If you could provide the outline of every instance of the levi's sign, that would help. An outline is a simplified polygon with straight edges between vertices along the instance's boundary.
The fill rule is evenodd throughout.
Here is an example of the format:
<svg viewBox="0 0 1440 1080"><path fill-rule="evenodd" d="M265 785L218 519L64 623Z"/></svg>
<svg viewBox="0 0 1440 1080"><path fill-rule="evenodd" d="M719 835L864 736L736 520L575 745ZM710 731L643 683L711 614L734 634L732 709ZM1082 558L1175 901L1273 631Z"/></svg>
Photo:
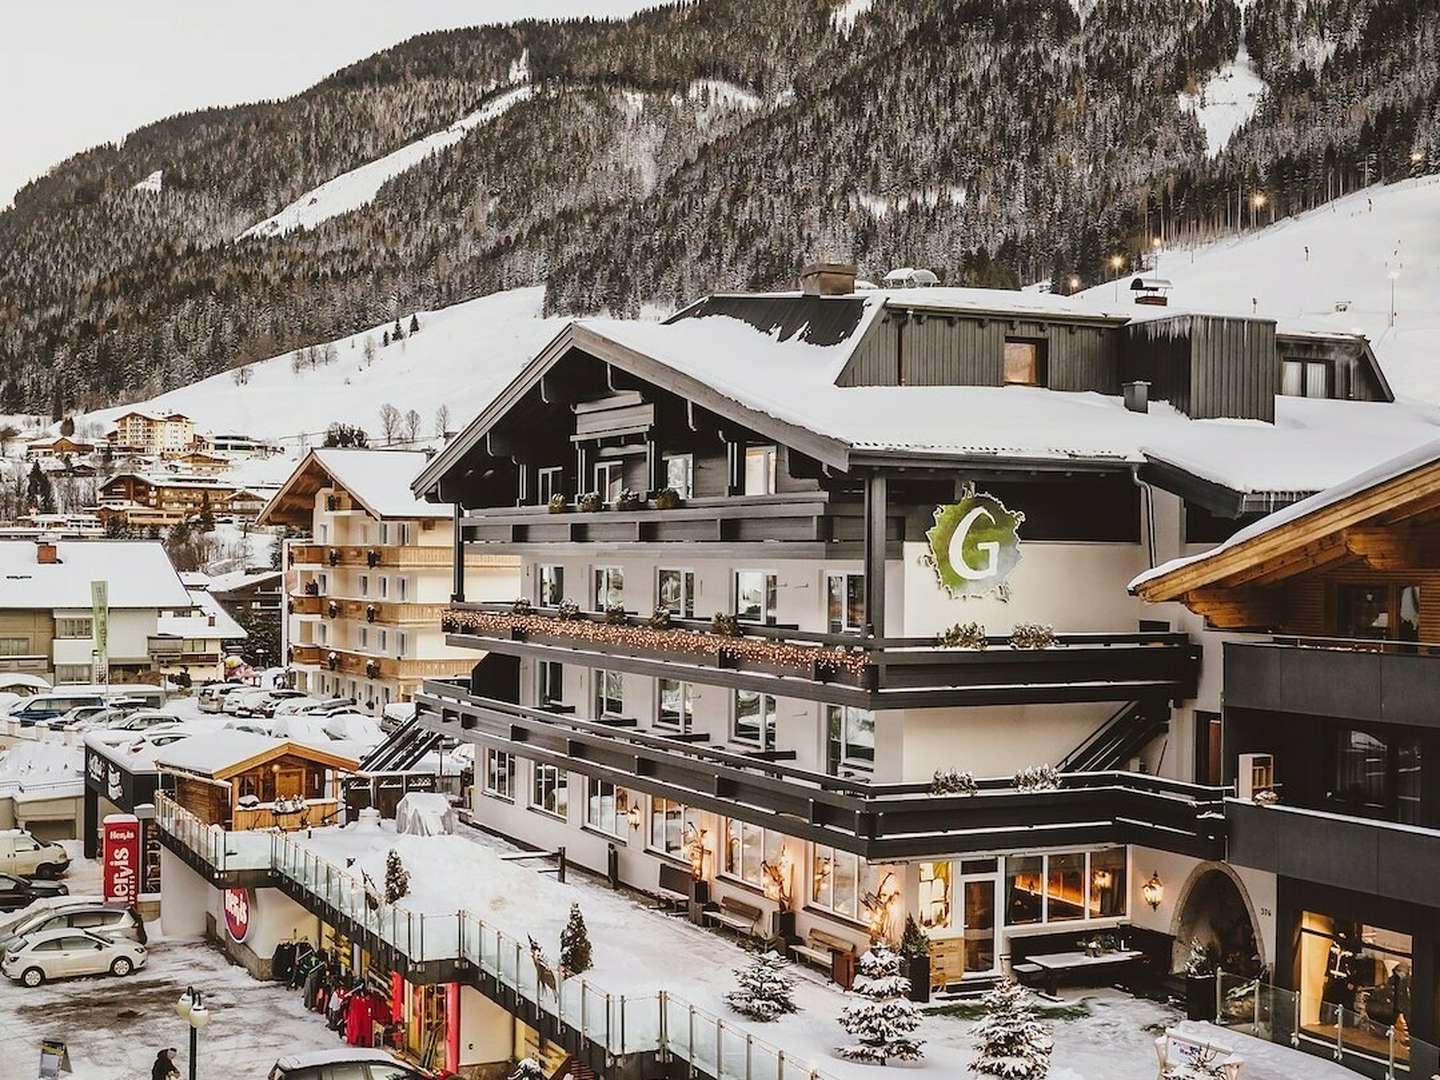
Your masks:
<svg viewBox="0 0 1440 1080"><path fill-rule="evenodd" d="M994 496L975 492L973 485L966 485L957 503L937 507L934 512L935 525L925 533L930 544L927 559L934 568L940 585L954 597L983 595L1004 590L1008 579L1021 559L1018 529L1025 519L1023 512L1010 511Z"/></svg>
<svg viewBox="0 0 1440 1080"><path fill-rule="evenodd" d="M132 814L107 815L102 821L102 893L105 903L135 904L139 894L140 822Z"/></svg>

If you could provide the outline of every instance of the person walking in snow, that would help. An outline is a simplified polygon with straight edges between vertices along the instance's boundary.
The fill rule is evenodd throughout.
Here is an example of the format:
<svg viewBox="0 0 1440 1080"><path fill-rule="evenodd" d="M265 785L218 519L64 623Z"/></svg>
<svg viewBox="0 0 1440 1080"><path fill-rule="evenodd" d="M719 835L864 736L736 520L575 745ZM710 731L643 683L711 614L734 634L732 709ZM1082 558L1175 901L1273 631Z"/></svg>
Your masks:
<svg viewBox="0 0 1440 1080"><path fill-rule="evenodd" d="M158 1052L152 1068L151 1080L179 1080L180 1074L175 1062L176 1048L170 1047Z"/></svg>

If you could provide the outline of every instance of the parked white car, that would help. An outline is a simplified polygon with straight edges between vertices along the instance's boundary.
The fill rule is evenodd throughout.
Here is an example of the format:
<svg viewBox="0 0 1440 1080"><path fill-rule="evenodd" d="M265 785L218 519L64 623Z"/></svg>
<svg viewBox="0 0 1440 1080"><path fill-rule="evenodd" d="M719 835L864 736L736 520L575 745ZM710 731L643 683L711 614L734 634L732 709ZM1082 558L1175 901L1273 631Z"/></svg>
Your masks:
<svg viewBox="0 0 1440 1080"><path fill-rule="evenodd" d="M288 698L279 702L274 706L273 713L274 717L307 713L322 704L321 700L307 695L303 695L299 697Z"/></svg>
<svg viewBox="0 0 1440 1080"><path fill-rule="evenodd" d="M201 687L197 694L197 705L200 712L215 713L222 713L224 702L227 698L242 690L253 689L243 684L237 683L215 683Z"/></svg>
<svg viewBox="0 0 1440 1080"><path fill-rule="evenodd" d="M358 712L330 713L322 718L323 730L333 739L342 740L373 747L384 741L385 735L376 719L369 715Z"/></svg>
<svg viewBox="0 0 1440 1080"><path fill-rule="evenodd" d="M27 831L19 829L0 830L0 871L26 877L58 878L68 870L71 856L59 843L38 841Z"/></svg>
<svg viewBox="0 0 1440 1080"><path fill-rule="evenodd" d="M304 715L285 715L274 717L270 722L270 732L274 737L323 748L335 738L326 731L326 718Z"/></svg>
<svg viewBox="0 0 1440 1080"><path fill-rule="evenodd" d="M132 909L95 900L78 900L68 899L31 913L0 936L0 952L5 951L17 938L60 930L67 930L97 934L107 938L124 938L145 944L149 938L144 923Z"/></svg>
<svg viewBox="0 0 1440 1080"><path fill-rule="evenodd" d="M172 713L148 709L132 712L106 724L110 730L135 732L146 731L154 728L173 726L182 722L182 718Z"/></svg>
<svg viewBox="0 0 1440 1080"><path fill-rule="evenodd" d="M82 930L61 929L28 934L12 943L0 958L0 973L33 989L50 979L109 973L123 978L144 965L148 959L146 946L125 938L113 938Z"/></svg>

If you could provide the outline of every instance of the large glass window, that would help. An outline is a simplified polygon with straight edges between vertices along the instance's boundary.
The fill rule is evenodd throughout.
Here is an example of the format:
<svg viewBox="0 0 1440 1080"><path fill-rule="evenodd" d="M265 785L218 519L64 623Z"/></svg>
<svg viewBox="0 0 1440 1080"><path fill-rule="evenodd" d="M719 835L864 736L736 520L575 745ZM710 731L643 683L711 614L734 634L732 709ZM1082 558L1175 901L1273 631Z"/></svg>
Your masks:
<svg viewBox="0 0 1440 1080"><path fill-rule="evenodd" d="M859 919L859 897L860 863L857 855L818 844L813 846L811 896L812 905L852 919Z"/></svg>
<svg viewBox="0 0 1440 1080"><path fill-rule="evenodd" d="M1350 638L1407 641L1418 641L1420 637L1420 587L1415 585L1373 585L1350 584L1338 586L1339 636Z"/></svg>
<svg viewBox="0 0 1440 1080"><path fill-rule="evenodd" d="M1039 855L1026 856L1012 856L1006 858L1006 924L1011 925L1028 925L1042 922L1044 915L1044 857Z"/></svg>
<svg viewBox="0 0 1440 1080"><path fill-rule="evenodd" d="M775 741L776 717L776 702L773 696L755 691L736 689L734 699L733 737L737 740L754 744L762 749L773 749Z"/></svg>
<svg viewBox="0 0 1440 1080"><path fill-rule="evenodd" d="M624 489L624 474L623 463L615 461L597 463L594 469L595 489L606 503L614 503Z"/></svg>
<svg viewBox="0 0 1440 1080"><path fill-rule="evenodd" d="M694 571L675 569L660 569L657 573L657 604L668 609L674 617L689 619L694 617L696 581Z"/></svg>
<svg viewBox="0 0 1440 1080"><path fill-rule="evenodd" d="M865 577L861 574L850 574L839 573L826 575L827 615L828 630L832 633L857 632L863 629L865 616Z"/></svg>
<svg viewBox="0 0 1440 1080"><path fill-rule="evenodd" d="M1085 868L1085 856L1082 852L1047 856L1047 915L1050 922L1084 918L1086 913Z"/></svg>
<svg viewBox="0 0 1440 1080"><path fill-rule="evenodd" d="M1412 940L1410 934L1306 911L1302 914L1300 950L1300 1024L1302 1033L1332 1045L1338 1036L1344 1048L1385 1061L1390 1048L1390 1032L1393 1027L1396 1061L1409 1062L1412 979Z"/></svg>
<svg viewBox="0 0 1440 1080"><path fill-rule="evenodd" d="M1089 916L1093 918L1122 917L1127 913L1127 853L1124 847L1089 853L1090 900Z"/></svg>
<svg viewBox="0 0 1440 1080"><path fill-rule="evenodd" d="M736 616L741 621L772 624L776 621L777 597L777 576L763 571L743 570L735 573Z"/></svg>
<svg viewBox="0 0 1440 1080"><path fill-rule="evenodd" d="M565 819L568 811L568 773L556 765L537 762L533 767L531 804L533 808Z"/></svg>
<svg viewBox="0 0 1440 1080"><path fill-rule="evenodd" d="M842 767L873 770L875 754L875 730L873 712L861 708L831 704L825 706L827 721L827 771L832 775L837 775Z"/></svg>
<svg viewBox="0 0 1440 1080"><path fill-rule="evenodd" d="M617 716L623 714L623 676L621 672L596 669L594 673L595 691L594 716L600 718L607 716Z"/></svg>
<svg viewBox="0 0 1440 1080"><path fill-rule="evenodd" d="M693 454L670 454L664 457L665 471L665 486L675 490L681 499L689 499L693 491Z"/></svg>
<svg viewBox="0 0 1440 1080"><path fill-rule="evenodd" d="M777 464L777 451L775 446L752 446L746 448L744 454L744 495L763 495L774 494L776 490Z"/></svg>
<svg viewBox="0 0 1440 1080"><path fill-rule="evenodd" d="M564 668L560 662L550 661L541 661L538 665L538 679L537 702L540 707L562 704L564 699Z"/></svg>
<svg viewBox="0 0 1440 1080"><path fill-rule="evenodd" d="M722 867L725 874L743 881L757 888L763 887L764 877L763 864L768 861L778 865L783 851L783 836L777 833L773 834L759 826L733 819L726 819L724 825L725 844Z"/></svg>
<svg viewBox="0 0 1440 1080"><path fill-rule="evenodd" d="M1341 727L1332 734L1333 784L1330 800L1346 812L1412 824L1419 824L1421 766L1422 752L1420 740L1412 735L1382 734Z"/></svg>
<svg viewBox="0 0 1440 1080"><path fill-rule="evenodd" d="M539 504L546 504L556 494L564 495L563 467L555 466L553 467L542 467L537 470L537 500Z"/></svg>
<svg viewBox="0 0 1440 1080"><path fill-rule="evenodd" d="M1012 926L1036 925L1046 922L1063 922L1089 918L1122 918L1128 913L1128 877L1126 848L1115 848L1089 852L1069 852L1046 855L1009 856L1005 860L1004 894L1005 924Z"/></svg>
<svg viewBox="0 0 1440 1080"><path fill-rule="evenodd" d="M657 722L662 725L675 728L684 733L690 730L693 717L693 699L691 687L687 682L662 678L657 680L658 698Z"/></svg>
<svg viewBox="0 0 1440 1080"><path fill-rule="evenodd" d="M624 838L630 804L630 793L608 781L592 779L588 781L585 824L594 829L620 839Z"/></svg>
<svg viewBox="0 0 1440 1080"><path fill-rule="evenodd" d="M1284 360L1282 364L1280 394L1288 396L1301 396L1315 398L1325 398L1331 396L1330 365L1323 361L1310 361Z"/></svg>
<svg viewBox="0 0 1440 1080"><path fill-rule="evenodd" d="M652 797L651 804L649 847L653 850L676 859L689 860L688 844L693 840L699 838L703 831L700 811L663 797Z"/></svg>
<svg viewBox="0 0 1440 1080"><path fill-rule="evenodd" d="M624 573L621 567L597 567L594 571L594 610L603 611L611 607L622 607L624 602Z"/></svg>
<svg viewBox="0 0 1440 1080"><path fill-rule="evenodd" d="M541 607L555 607L564 601L564 571L561 565L539 565L537 569L537 602Z"/></svg>
<svg viewBox="0 0 1440 1080"><path fill-rule="evenodd" d="M87 617L59 617L55 619L55 638L60 639L88 639L92 637L92 618Z"/></svg>
<svg viewBox="0 0 1440 1080"><path fill-rule="evenodd" d="M1003 369L1005 385L1024 385L1039 386L1045 384L1044 360L1044 343L1037 341L1015 340L1007 339L1004 344Z"/></svg>
<svg viewBox="0 0 1440 1080"><path fill-rule="evenodd" d="M953 899L952 890L951 864L948 860L937 862L923 862L919 864L919 890L918 901L920 926L922 930L945 930L951 928Z"/></svg>
<svg viewBox="0 0 1440 1080"><path fill-rule="evenodd" d="M486 794L502 798L513 799L515 789L514 784L515 764L513 755L487 747L484 756L484 790Z"/></svg>

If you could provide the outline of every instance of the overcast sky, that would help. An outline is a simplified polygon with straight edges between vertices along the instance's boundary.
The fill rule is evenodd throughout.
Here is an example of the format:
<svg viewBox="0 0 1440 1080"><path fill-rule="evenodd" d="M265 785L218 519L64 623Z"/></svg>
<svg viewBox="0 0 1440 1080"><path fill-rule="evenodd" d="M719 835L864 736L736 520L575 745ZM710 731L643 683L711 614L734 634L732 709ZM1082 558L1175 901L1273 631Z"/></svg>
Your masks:
<svg viewBox="0 0 1440 1080"><path fill-rule="evenodd" d="M8 206L17 188L65 158L92 145L120 139L138 126L184 110L292 95L346 64L424 31L525 18L628 14L655 0L5 0L0 23L8 32L0 74L0 208Z"/></svg>

